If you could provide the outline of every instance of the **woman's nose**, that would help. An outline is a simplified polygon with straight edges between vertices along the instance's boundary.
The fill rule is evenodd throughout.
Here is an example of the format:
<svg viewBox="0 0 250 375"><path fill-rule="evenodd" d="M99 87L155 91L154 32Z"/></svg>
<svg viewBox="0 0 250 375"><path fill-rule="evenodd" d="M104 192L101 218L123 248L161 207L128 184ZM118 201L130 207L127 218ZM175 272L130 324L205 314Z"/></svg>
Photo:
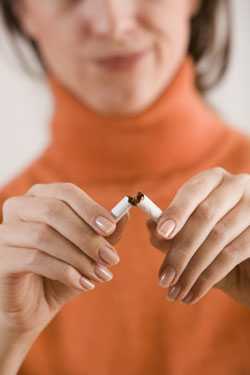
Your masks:
<svg viewBox="0 0 250 375"><path fill-rule="evenodd" d="M133 30L135 26L135 18L133 14L133 8L130 4L130 0L108 0L98 1L90 0L93 2L91 16L90 14L87 20L88 22L88 27L92 34L106 36L116 39L124 35ZM95 8L94 4L95 2L98 6Z"/></svg>

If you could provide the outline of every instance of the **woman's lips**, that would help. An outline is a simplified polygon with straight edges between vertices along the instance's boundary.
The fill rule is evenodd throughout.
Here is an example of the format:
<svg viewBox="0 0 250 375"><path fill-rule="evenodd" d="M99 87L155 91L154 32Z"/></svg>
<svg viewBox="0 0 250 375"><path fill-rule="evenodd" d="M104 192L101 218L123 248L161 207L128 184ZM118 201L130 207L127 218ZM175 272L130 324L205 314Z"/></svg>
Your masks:
<svg viewBox="0 0 250 375"><path fill-rule="evenodd" d="M148 49L140 52L124 56L116 56L109 58L102 59L96 60L96 63L102 67L109 70L125 70L134 67L136 64L138 62L145 56L148 51Z"/></svg>

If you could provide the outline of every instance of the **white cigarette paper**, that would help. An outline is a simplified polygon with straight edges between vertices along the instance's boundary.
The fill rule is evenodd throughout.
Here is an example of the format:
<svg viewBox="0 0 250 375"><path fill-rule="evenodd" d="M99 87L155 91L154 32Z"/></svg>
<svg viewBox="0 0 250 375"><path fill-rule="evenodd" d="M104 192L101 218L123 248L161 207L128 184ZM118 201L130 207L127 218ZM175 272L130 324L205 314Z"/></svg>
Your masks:
<svg viewBox="0 0 250 375"><path fill-rule="evenodd" d="M144 212L148 214L154 221L157 221L162 214L162 210L147 196L144 193L143 196L140 201L137 205L137 207L141 208Z"/></svg>
<svg viewBox="0 0 250 375"><path fill-rule="evenodd" d="M133 205L129 203L129 198L130 197L126 196L112 208L111 212L114 217L119 220L127 213L132 206Z"/></svg>
<svg viewBox="0 0 250 375"><path fill-rule="evenodd" d="M119 202L115 205L111 211L112 215L117 219L119 220L129 211L131 207L135 206L140 208L141 209L147 214L156 222L162 214L162 210L147 196L140 192L134 197L126 196Z"/></svg>

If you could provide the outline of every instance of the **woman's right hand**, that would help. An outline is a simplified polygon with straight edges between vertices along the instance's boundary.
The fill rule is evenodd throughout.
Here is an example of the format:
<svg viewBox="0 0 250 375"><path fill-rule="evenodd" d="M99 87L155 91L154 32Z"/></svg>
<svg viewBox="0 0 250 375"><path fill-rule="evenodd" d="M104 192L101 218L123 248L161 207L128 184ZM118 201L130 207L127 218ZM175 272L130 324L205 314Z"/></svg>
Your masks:
<svg viewBox="0 0 250 375"><path fill-rule="evenodd" d="M127 215L117 224L111 213L91 199L83 190L70 183L34 184L29 191L24 195L7 199L3 205L3 221L0 227L0 326L6 327L14 332L23 333L37 331L41 332L59 311L64 304L81 293L92 289L97 284L110 280L113 276L105 265L113 265L119 262L118 254L111 244L116 243L120 238L124 225L127 220ZM100 216L108 219L110 223L106 231L96 225L95 219Z"/></svg>

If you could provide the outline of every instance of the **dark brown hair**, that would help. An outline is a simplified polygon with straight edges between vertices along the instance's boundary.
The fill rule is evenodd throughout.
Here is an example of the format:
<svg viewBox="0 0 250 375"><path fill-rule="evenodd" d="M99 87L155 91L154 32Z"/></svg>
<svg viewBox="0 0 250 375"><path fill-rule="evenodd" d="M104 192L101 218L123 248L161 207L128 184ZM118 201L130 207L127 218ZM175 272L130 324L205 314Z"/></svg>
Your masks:
<svg viewBox="0 0 250 375"><path fill-rule="evenodd" d="M196 15L191 19L191 37L188 52L192 57L197 67L197 76L196 79L197 86L202 93L204 93L217 84L221 80L225 73L229 63L231 40L231 8L229 0L201 0L200 8ZM0 8L2 8L5 23L9 31L14 34L16 32L22 35L32 46L38 56L41 63L42 61L37 44L26 36L23 31L19 22L18 18L15 14L14 5L15 0L0 0ZM218 46L219 35L221 30L222 19L218 16L222 16L225 23L224 33ZM203 70L198 68L203 66Z"/></svg>

